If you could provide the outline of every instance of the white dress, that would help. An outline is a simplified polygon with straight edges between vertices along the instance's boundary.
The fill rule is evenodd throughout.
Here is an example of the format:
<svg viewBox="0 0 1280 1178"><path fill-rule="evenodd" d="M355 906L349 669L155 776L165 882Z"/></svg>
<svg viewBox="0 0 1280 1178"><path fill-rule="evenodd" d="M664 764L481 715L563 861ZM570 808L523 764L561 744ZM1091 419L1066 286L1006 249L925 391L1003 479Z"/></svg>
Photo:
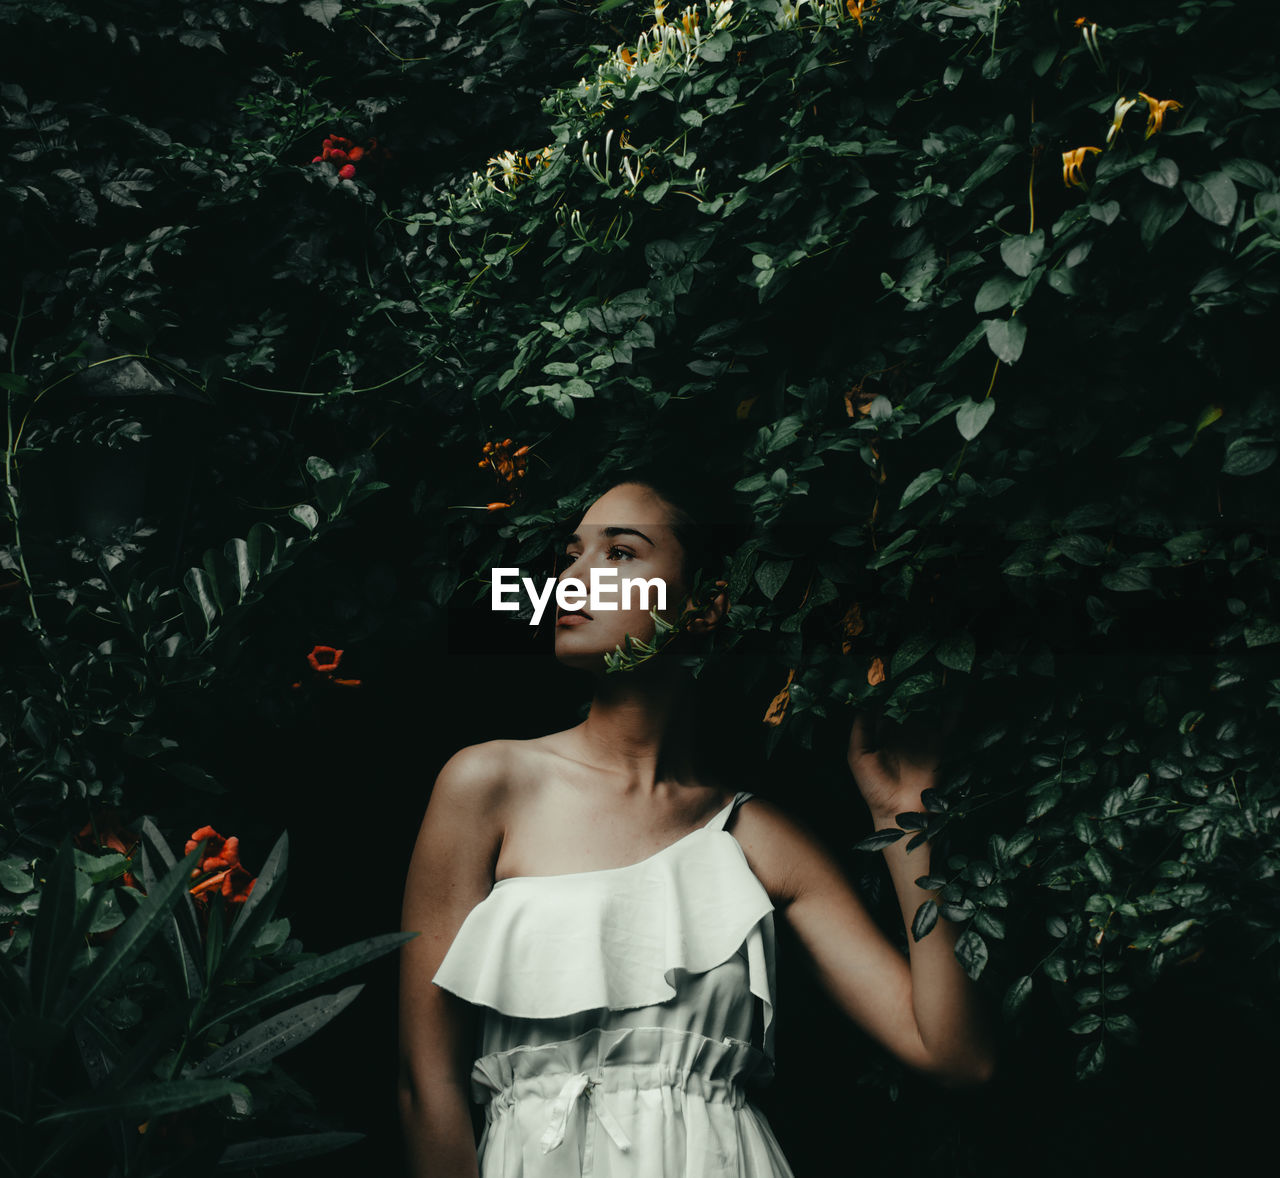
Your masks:
<svg viewBox="0 0 1280 1178"><path fill-rule="evenodd" d="M749 793L741 792L708 823L638 863L598 871L504 879L469 913L432 981L483 1009L478 1056L471 1075L473 1098L486 1106L478 1157L483 1178L794 1178L766 1119L747 1099L744 1082L766 1082L773 1070L774 951L773 905L726 825Z"/></svg>

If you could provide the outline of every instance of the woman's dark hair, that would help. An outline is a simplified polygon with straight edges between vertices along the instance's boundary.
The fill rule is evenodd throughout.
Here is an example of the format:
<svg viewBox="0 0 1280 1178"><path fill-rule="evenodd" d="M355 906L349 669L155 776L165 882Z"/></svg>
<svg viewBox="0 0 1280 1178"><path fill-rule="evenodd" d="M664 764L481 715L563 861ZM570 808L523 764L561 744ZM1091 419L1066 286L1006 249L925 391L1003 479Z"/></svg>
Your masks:
<svg viewBox="0 0 1280 1178"><path fill-rule="evenodd" d="M646 464L609 472L600 493L615 486L631 483L647 486L672 508L671 527L683 551L682 578L687 588L692 588L697 574L703 572L712 579L724 576L727 560L750 534L750 514L733 498L730 487L731 475L714 478L700 471L673 469L671 464Z"/></svg>

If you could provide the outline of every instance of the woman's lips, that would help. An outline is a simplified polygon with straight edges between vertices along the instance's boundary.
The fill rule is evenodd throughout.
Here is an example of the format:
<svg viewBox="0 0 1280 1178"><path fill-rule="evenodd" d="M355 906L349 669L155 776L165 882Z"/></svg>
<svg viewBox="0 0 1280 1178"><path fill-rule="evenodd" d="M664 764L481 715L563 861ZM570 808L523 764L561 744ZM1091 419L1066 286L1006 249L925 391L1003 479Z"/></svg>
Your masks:
<svg viewBox="0 0 1280 1178"><path fill-rule="evenodd" d="M576 611L561 614L556 623L557 627L562 626L571 626L581 624L591 620L590 616L583 611Z"/></svg>

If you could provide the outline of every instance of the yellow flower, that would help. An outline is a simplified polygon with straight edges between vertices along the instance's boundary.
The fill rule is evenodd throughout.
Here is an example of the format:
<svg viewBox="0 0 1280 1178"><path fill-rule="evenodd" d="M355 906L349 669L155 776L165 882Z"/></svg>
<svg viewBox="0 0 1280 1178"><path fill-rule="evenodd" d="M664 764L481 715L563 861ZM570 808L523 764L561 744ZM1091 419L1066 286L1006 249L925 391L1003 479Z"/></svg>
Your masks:
<svg viewBox="0 0 1280 1178"><path fill-rule="evenodd" d="M1062 152L1064 185L1086 188L1087 184L1083 176L1083 165L1089 153L1100 154L1102 149L1091 146L1083 146L1069 152Z"/></svg>
<svg viewBox="0 0 1280 1178"><path fill-rule="evenodd" d="M1158 100L1140 91L1139 96L1147 102L1149 110L1145 138L1149 138L1154 134L1162 130L1164 118L1167 112L1182 109L1182 104L1174 100Z"/></svg>
<svg viewBox="0 0 1280 1178"><path fill-rule="evenodd" d="M875 6L877 0L846 0L846 8L851 18L856 21L860 29L863 29L864 15L870 15L863 10Z"/></svg>
<svg viewBox="0 0 1280 1178"><path fill-rule="evenodd" d="M852 603L841 620L842 641L841 645L843 654L849 654L852 649L852 639L864 631L865 626L858 603Z"/></svg>
<svg viewBox="0 0 1280 1178"><path fill-rule="evenodd" d="M795 676L795 669L793 668L788 671L786 682L771 702L763 718L764 723L771 726L778 726L784 718L789 708L790 700L790 686Z"/></svg>

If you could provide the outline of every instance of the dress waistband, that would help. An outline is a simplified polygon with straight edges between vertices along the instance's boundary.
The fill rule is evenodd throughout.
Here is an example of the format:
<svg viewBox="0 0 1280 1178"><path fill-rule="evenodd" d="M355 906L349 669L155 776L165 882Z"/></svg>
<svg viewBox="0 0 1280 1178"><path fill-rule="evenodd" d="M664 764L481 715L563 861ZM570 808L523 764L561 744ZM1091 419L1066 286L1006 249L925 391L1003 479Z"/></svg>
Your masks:
<svg viewBox="0 0 1280 1178"><path fill-rule="evenodd" d="M519 1046L480 1057L474 1063L471 1077L474 1100L495 1106L492 1111L529 1096L554 1100L564 1093L571 1077L580 1077L602 1092L663 1087L680 1089L708 1101L732 1103L739 1107L745 1102L744 1082L762 1083L772 1075L771 1060L749 1042L729 1037L717 1041L698 1034L654 1027L612 1029L595 1028L573 1039L537 1046Z"/></svg>

